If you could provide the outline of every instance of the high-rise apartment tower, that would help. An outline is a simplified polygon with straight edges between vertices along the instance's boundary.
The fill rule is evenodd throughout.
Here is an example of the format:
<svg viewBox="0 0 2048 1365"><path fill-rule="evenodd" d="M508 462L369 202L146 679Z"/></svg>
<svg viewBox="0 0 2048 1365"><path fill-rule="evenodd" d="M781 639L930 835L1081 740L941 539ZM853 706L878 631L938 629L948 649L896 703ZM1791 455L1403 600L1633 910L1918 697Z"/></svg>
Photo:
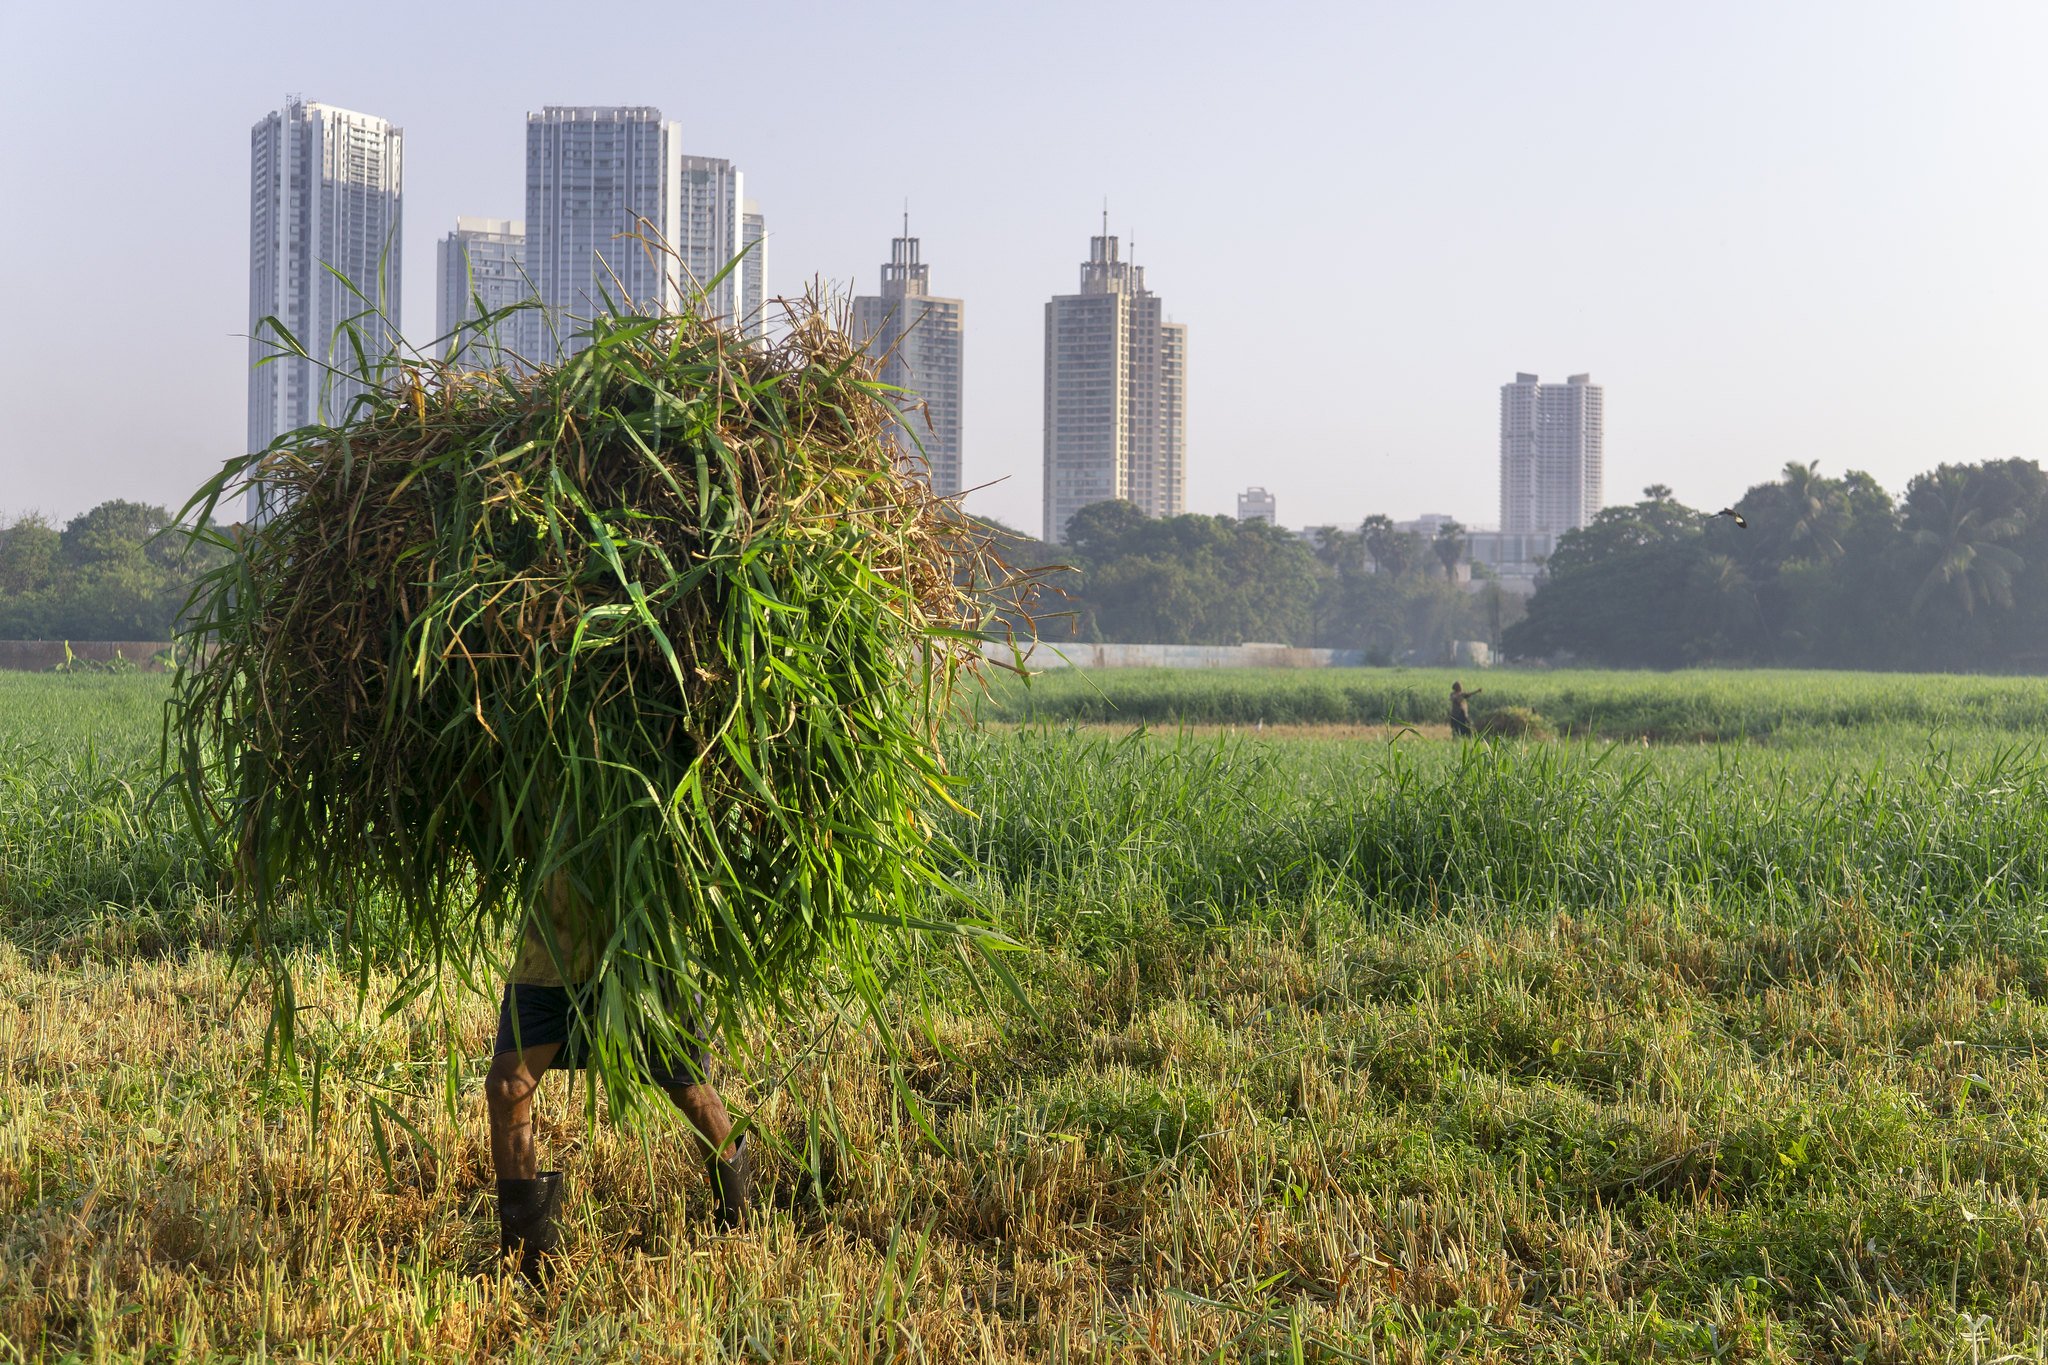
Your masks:
<svg viewBox="0 0 2048 1365"><path fill-rule="evenodd" d="M1277 501L1274 495L1263 486L1251 486L1237 496L1237 508L1236 521L1262 521L1269 525L1277 525Z"/></svg>
<svg viewBox="0 0 2048 1365"><path fill-rule="evenodd" d="M961 300L930 295L929 266L921 261L920 240L909 235L906 213L903 235L893 240L891 261L881 267L881 293L854 300L854 332L883 363L881 382L905 390L903 421L895 433L903 458L926 468L933 490L946 497L962 492L962 469L964 304Z"/></svg>
<svg viewBox="0 0 2048 1365"><path fill-rule="evenodd" d="M682 235L680 127L651 106L550 106L527 116L526 264L541 308L530 312L521 351L541 363L583 348L576 336L589 318L606 307L673 312L680 302L673 263L635 234L651 233L672 244Z"/></svg>
<svg viewBox="0 0 2048 1365"><path fill-rule="evenodd" d="M1080 292L1051 299L1046 307L1043 526L1044 539L1058 544L1075 512L1094 502L1124 498L1150 516L1177 515L1185 510L1187 347L1186 326L1164 321L1161 300L1145 287L1142 267L1120 259L1118 238L1107 233L1106 214L1103 234L1091 239L1090 259L1081 266Z"/></svg>
<svg viewBox="0 0 2048 1365"><path fill-rule="evenodd" d="M727 159L683 154L680 159L682 223L674 244L688 273L685 290L703 289L739 254L745 243L744 173ZM705 308L709 316L737 322L747 316L746 269L744 262L707 290Z"/></svg>
<svg viewBox="0 0 2048 1365"><path fill-rule="evenodd" d="M765 220L757 205L748 199L742 214L742 247L747 251L741 270L745 302L742 321L748 334L757 337L763 334L767 321Z"/></svg>
<svg viewBox="0 0 2048 1365"><path fill-rule="evenodd" d="M1585 374L1571 375L1565 384L1542 384L1535 374L1517 373L1514 382L1501 387L1500 454L1500 529L1504 535L1555 534L1585 526L1603 506L1603 390Z"/></svg>
<svg viewBox="0 0 2048 1365"><path fill-rule="evenodd" d="M525 270L525 234L522 220L458 216L455 229L437 244L437 288L436 335L444 359L458 342L452 335L461 323L521 302L530 292ZM519 314L485 332L467 332L458 340L467 363L485 368L497 362L500 351L517 349L525 314Z"/></svg>
<svg viewBox="0 0 2048 1365"><path fill-rule="evenodd" d="M381 118L294 97L252 128L250 244L248 444L260 451L279 435L314 422L340 420L362 385L308 360L282 359L256 365L279 350L263 319L273 316L319 361L345 372L354 368L354 349L340 333L344 324L357 330L372 361L389 353L401 302L402 130ZM367 304L335 275L337 271L375 304ZM252 491L248 516L260 517L259 496Z"/></svg>

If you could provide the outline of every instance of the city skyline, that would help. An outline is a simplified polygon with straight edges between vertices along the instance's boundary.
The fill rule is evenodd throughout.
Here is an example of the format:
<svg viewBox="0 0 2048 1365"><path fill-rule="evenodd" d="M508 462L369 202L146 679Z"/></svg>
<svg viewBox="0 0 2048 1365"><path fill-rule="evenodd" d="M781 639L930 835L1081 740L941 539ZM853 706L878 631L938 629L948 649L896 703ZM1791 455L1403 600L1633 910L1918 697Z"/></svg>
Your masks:
<svg viewBox="0 0 2048 1365"><path fill-rule="evenodd" d="M528 207L561 227L562 240L530 255L522 221L458 216L456 229L437 244L436 331L444 358L461 321L541 293L543 307L515 321L523 354L541 355L607 292L674 310L692 302L758 335L765 321L765 220L745 192L744 173L728 159L683 152L681 126L651 106L549 106L528 114ZM1152 517L1186 510L1186 328L1166 321L1136 262L1122 260L1106 206L1076 295L1055 296L1046 311L1043 538L1057 544L1074 512L1094 500L1124 499ZM395 231L400 133L381 119L294 98L253 130L251 308L278 303L277 277L299 273L311 239L361 254L362 222L336 228L320 196L300 189L280 161L310 133L328 170L352 168L375 185L320 182L321 193L345 206L377 202L361 193L389 183L389 236ZM851 327L882 361L881 382L905 392L924 424L921 436L898 424L897 442L946 497L961 493L963 305L933 294L907 209L878 293L852 299ZM1603 504L1604 392L1583 373L1549 386L1520 371L1500 392L1499 519L1473 529L1549 539L1587 524ZM619 239L649 228L676 250L679 279L640 250L640 279L619 260ZM290 380L266 374L251 381L251 434L277 429L280 392L297 393ZM1260 485L1236 496L1236 517L1277 522L1273 494ZM278 234L277 203L311 204L305 220ZM398 312L396 261L380 257L378 279L391 278L390 312ZM554 273L544 290L533 286L528 266L546 264ZM588 248L588 274L575 268L574 255ZM495 328L478 346L503 345Z"/></svg>
<svg viewBox="0 0 2048 1365"><path fill-rule="evenodd" d="M453 328L478 314L539 297L541 308L464 345L482 352L500 346L527 358L546 355L609 295L629 305L678 308L703 291L702 307L759 335L765 315L765 218L745 191L744 173L728 159L683 152L680 125L650 106L551 106L527 116L528 159L526 193L529 212L538 206L554 231L529 251L524 220L458 215L455 230L437 244L436 353L447 355ZM634 234L656 235L674 252L674 260L653 261ZM721 278L721 271L744 252L742 264ZM550 277L545 287L537 279L544 264Z"/></svg>
<svg viewBox="0 0 2048 1365"><path fill-rule="evenodd" d="M944 290L974 302L972 508L1030 528L1040 519L1042 302L1071 286L1073 249L1110 195L1113 226L1200 334L1190 508L1226 513L1247 481L1271 488L1290 523L1443 508L1470 525L1497 520L1498 414L1488 396L1517 368L1556 377L1588 370L1621 395L1604 480L1616 502L1656 481L1694 505L1723 506L1794 459L1866 471L1896 494L1926 461L2036 453L2042 425L2028 394L2048 362L2048 278L2030 246L2048 229L2048 188L2020 171L2048 151L2048 98L2022 60L2048 38L2048 12L1996 0L1941 15L1891 3L1535 11L1485 3L1468 15L1390 6L1303 6L1269 29L1200 6L1096 11L1051 2L1030 16L906 3L887 21L806 6L802 30L862 78L848 83L684 79L675 51L762 51L789 19L741 9L643 15L628 45L524 0L508 0L493 16L361 0L343 24L282 10L261 25L193 23L190 12L118 6L123 42L107 48L75 6L26 10L11 27L0 100L22 128L64 109L62 132L16 139L0 152L8 180L54 202L97 203L127 110L147 107L180 133L177 156L129 158L120 173L122 213L0 215L20 325L0 341L0 394L19 419L0 440L1 509L67 516L115 495L174 505L246 443L247 126L288 90L381 116L406 129L403 255L415 277L460 214L523 218L523 115L547 103L653 103L684 123L686 146L731 158L771 213L766 295L799 295L811 278L870 289L877 233L910 197L925 242L944 245ZM1144 82L1097 84L1084 102L1052 93L1082 21L1104 42L1145 56ZM140 357L118 384L63 359L94 347L111 317ZM404 331L424 346L434 335L435 294L416 277L403 302ZM1217 212L1218 168L1229 165L1264 187L1237 212ZM863 141L829 134L859 117L896 133ZM889 105L903 71L917 72L914 104ZM1558 177L1551 154L1567 149L1587 174ZM1699 405L1701 388L1741 395L1738 403ZM448 79L451 52L475 75Z"/></svg>
<svg viewBox="0 0 2048 1365"><path fill-rule="evenodd" d="M1135 262L1122 260L1104 206L1102 234L1092 239L1078 295L1056 297L1047 305L1044 538L1057 542L1073 512L1102 496L1123 498L1153 517L1185 511L1185 327L1159 323L1160 306ZM652 226L674 245L684 277L655 286L664 307L682 306L675 288L705 288L704 306L758 334L763 324L764 219L745 191L744 173L728 159L682 152L680 125L650 106L550 106L528 116L528 202L559 218L592 220L581 234L598 241L608 213L635 225L659 213ZM881 381L914 397L925 429L917 438L899 426L898 441L945 496L961 493L962 301L934 296L907 210L877 295L855 296L850 313L854 332L883 359ZM1520 371L1501 393L1499 519L1474 530L1550 537L1584 525L1602 507L1603 390L1582 373L1557 386ZM437 245L436 332L443 357L461 321L529 296L524 221L463 216ZM1119 391L1126 406L1096 436L1115 431L1106 460L1074 423L1076 385L1083 410L1103 391L1099 375L1060 374L1060 357L1104 340L1124 370ZM278 251L261 240L265 167L285 143L276 130L309 108L318 122L327 106L295 99L256 126L252 182L252 312ZM1273 494L1258 485L1236 496L1236 516L1277 523ZM381 119L335 110L343 130L402 137ZM589 272L618 286L628 278L595 246ZM257 393L278 387L251 381L251 432L258 432ZM621 169L616 176L575 174L585 166ZM558 302L540 316L551 319L575 308ZM539 349L531 322L518 342ZM553 251L561 266L577 241ZM743 251L751 257L717 278Z"/></svg>

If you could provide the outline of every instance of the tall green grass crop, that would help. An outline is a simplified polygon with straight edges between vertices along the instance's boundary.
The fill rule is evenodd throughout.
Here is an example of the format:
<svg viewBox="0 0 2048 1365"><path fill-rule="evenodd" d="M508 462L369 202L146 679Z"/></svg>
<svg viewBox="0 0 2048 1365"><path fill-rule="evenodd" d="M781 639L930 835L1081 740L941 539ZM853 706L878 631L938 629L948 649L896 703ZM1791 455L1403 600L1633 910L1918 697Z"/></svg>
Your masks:
<svg viewBox="0 0 2048 1365"><path fill-rule="evenodd" d="M1533 915L1611 909L1642 900L1699 908L1736 920L1794 923L1840 903L1868 907L1934 950L1997 944L2033 960L2045 954L2041 906L2048 903L2048 753L1995 727L1957 725L1933 737L1892 722L1827 735L1786 733L1773 745L1631 746L1591 742L1468 744L1337 740L1272 742L1161 733L1123 737L1051 727L955 732L946 746L966 813L938 810L959 855L951 874L988 898L1009 929L1051 942L1114 946L1153 922L1202 927L1295 913L1306 898L1391 914L1491 910ZM0 908L15 935L48 935L100 915L187 913L216 889L172 804L152 804L163 679L0 676ZM1938 699L1958 679L1915 680Z"/></svg>
<svg viewBox="0 0 2048 1365"><path fill-rule="evenodd" d="M1149 914L1185 924L1219 925L1329 900L1387 912L1482 910L1541 915L1616 910L1638 902L1699 908L1736 921L1789 923L1850 903L1876 913L1936 951L1996 944L2048 969L2048 755L1983 732L1962 743L1894 747L1882 738L1842 747L1649 749L1596 743L1461 745L1344 741L1265 743L1241 737L1147 736L1028 729L963 739L955 759L977 817L955 819L952 833L972 875L1005 889L1039 937L1122 940Z"/></svg>
<svg viewBox="0 0 2048 1365"><path fill-rule="evenodd" d="M123 761L155 756L160 743L162 707L170 692L168 675L54 674L0 671L0 745L33 745L54 753L94 746L104 755L118 755Z"/></svg>
<svg viewBox="0 0 2048 1365"><path fill-rule="evenodd" d="M25 674L0 672L0 938L26 948L110 960L228 942L235 930L217 867L179 802L163 788L162 718L171 683L166 675ZM280 921L279 943L325 945L331 930L317 906L301 898Z"/></svg>
<svg viewBox="0 0 2048 1365"><path fill-rule="evenodd" d="M1925 731L1985 729L2048 735L2048 679L1777 670L1652 672L1359 669L1286 670L1060 669L1024 681L1000 678L978 704L983 720L1143 724L1441 724L1447 720L1449 685L1455 677L1486 690L1473 707L1476 717L1504 707L1527 707L1561 732L1684 742L1759 739L1795 731L1892 725Z"/></svg>

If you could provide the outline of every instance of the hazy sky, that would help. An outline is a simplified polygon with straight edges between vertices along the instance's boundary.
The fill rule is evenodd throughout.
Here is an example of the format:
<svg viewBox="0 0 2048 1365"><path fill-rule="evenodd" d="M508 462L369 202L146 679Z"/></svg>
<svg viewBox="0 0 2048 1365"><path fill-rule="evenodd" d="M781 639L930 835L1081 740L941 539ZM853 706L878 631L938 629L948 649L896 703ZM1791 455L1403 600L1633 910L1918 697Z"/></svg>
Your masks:
<svg viewBox="0 0 2048 1365"><path fill-rule="evenodd" d="M1191 325L1190 510L1228 513L1246 483L1272 487L1288 526L1443 511L1487 525L1497 518L1497 388L1517 371L1588 372L1606 387L1609 502L1656 480L1711 508L1795 459L1868 469L1892 489L1937 461L2048 454L2048 5L2036 3L1385 4L678 3L606 6L587 27L571 3L105 4L0 0L0 476L0 515L36 508L61 519L110 496L176 503L244 442L249 128L291 93L388 117L405 128L404 323L419 339L433 333L434 244L460 214L523 216L524 113L548 103L651 103L682 124L686 149L737 160L769 219L771 291L795 291L813 274L872 291L906 196L938 291L967 301L966 478L1002 482L970 504L1030 529L1039 523L1043 301L1073 288L1103 201L1174 318Z"/></svg>

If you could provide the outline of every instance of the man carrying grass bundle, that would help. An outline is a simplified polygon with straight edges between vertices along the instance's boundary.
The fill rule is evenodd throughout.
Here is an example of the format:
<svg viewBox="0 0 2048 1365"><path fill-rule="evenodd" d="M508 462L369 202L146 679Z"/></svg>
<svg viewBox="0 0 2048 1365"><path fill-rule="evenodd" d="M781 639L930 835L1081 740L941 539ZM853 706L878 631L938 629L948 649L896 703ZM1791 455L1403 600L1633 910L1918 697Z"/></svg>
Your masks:
<svg viewBox="0 0 2048 1365"><path fill-rule="evenodd" d="M581 916L570 913L573 894L566 877L548 881L549 935L541 934L530 920L504 990L485 1088L498 1199L501 1257L517 1256L520 1274L537 1281L559 1243L558 1217L563 1191L562 1171L541 1171L533 1135L533 1107L540 1079L550 1068L574 1070L586 1064L587 1048L579 1016L589 1007L597 958ZM743 1136L732 1139L733 1124L720 1095L709 1080L709 1052L695 1008L676 1017L677 1031L695 1040L682 1057L660 1051L646 1060L646 1080L662 1089L702 1142L717 1226L729 1231L737 1228L751 1200L752 1161Z"/></svg>
<svg viewBox="0 0 2048 1365"><path fill-rule="evenodd" d="M333 941L360 964L362 989L392 979L388 1007L435 999L520 935L486 1087L505 1247L530 1271L554 1248L562 1177L541 1171L533 1140L532 1097L548 1068L579 1067L615 1118L640 1117L658 1089L684 1114L707 1154L720 1223L736 1225L747 1205L751 1155L705 1072L709 1036L774 1038L773 1021L811 1017L826 993L860 999L882 1037L893 1040L898 935L947 931L969 953L999 946L979 925L948 924L930 908L950 901L928 808L949 798L936 736L959 672L978 665L988 586L1016 584L955 507L897 460L894 405L840 319L800 308L772 339L753 339L691 317L603 316L560 366L487 374L447 361L399 361L370 379L342 427L308 427L229 465L186 509L193 525L255 483L275 513L241 537L208 534L226 560L194 593L186 658L166 720L194 820L229 847L246 916L240 941L273 975L272 1056L296 1057L291 961L274 947L300 913L330 914Z"/></svg>

